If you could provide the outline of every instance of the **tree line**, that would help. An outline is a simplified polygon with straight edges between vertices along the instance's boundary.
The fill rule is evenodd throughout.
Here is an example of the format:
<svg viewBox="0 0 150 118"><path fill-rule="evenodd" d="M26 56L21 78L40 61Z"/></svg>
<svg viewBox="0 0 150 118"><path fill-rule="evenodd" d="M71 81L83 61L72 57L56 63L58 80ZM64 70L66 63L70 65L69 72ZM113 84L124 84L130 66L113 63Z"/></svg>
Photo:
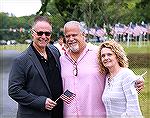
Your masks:
<svg viewBox="0 0 150 118"><path fill-rule="evenodd" d="M70 20L75 20L84 22L88 28L93 27L102 27L105 23L106 29L109 33L109 24L113 25L118 23L129 24L130 22L135 23L141 23L143 20L146 24L150 22L150 9L149 11L150 1L148 0L41 0L41 4L42 4L41 8L37 11L36 15L46 15L50 17L52 21L53 25L53 34L52 38L53 40L57 40L57 35L61 27L62 28L64 24L64 23ZM17 17L12 14L5 13L1 12L0 15L0 40L15 40L21 43L22 43L27 39L31 38L29 30L30 30L31 26L31 22L32 22L35 15L19 17ZM21 32L20 33L20 28L24 28L25 30ZM14 33L14 30L9 29L17 29Z"/></svg>

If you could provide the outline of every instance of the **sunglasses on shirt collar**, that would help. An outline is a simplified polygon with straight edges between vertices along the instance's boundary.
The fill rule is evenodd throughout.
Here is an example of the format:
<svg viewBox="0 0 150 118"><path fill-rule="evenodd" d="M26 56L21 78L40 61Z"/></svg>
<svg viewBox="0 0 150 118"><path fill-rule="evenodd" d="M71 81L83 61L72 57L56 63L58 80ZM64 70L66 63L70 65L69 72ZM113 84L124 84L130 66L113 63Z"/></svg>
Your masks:
<svg viewBox="0 0 150 118"><path fill-rule="evenodd" d="M43 36L41 35L45 34L45 36L50 36L52 32L49 32L37 31L33 29L31 31L36 33L38 36Z"/></svg>

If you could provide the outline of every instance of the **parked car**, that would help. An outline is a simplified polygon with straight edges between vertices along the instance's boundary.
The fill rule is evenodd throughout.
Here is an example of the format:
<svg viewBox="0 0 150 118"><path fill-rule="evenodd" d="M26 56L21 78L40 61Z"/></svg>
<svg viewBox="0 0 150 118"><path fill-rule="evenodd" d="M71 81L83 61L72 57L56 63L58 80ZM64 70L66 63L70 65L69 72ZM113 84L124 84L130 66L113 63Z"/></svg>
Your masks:
<svg viewBox="0 0 150 118"><path fill-rule="evenodd" d="M26 44L30 44L32 41L32 39L26 39L25 42Z"/></svg>
<svg viewBox="0 0 150 118"><path fill-rule="evenodd" d="M17 44L17 41L15 40L8 40L7 43L7 45L13 45Z"/></svg>
<svg viewBox="0 0 150 118"><path fill-rule="evenodd" d="M7 45L7 41L5 40L0 40L0 45Z"/></svg>

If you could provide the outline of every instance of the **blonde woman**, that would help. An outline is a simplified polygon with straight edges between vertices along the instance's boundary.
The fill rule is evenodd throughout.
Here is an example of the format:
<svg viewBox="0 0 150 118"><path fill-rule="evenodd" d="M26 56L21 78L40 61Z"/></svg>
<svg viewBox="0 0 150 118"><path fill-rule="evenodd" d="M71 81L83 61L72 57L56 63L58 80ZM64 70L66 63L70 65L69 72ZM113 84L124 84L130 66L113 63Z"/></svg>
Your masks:
<svg viewBox="0 0 150 118"><path fill-rule="evenodd" d="M140 78L136 76L133 72L133 71L128 68L128 60L126 56L125 52L122 46L118 43L114 41L106 41L100 45L98 56L99 66L100 72L108 74L106 76L105 88L102 97L102 99L104 103L106 109L106 113L108 118L121 118L128 117L126 118L132 117L137 118L141 118L142 116L140 109L138 98L138 94L135 87L135 81Z"/></svg>

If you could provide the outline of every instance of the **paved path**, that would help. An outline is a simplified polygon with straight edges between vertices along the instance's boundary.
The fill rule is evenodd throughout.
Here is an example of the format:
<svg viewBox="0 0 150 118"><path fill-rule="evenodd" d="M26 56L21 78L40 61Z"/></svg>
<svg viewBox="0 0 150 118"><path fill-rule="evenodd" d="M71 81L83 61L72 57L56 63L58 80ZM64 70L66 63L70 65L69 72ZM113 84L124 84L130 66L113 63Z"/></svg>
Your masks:
<svg viewBox="0 0 150 118"><path fill-rule="evenodd" d="M20 53L16 52L18 51L10 50L5 51L7 50L3 51L0 51L0 118L16 118L17 103L11 99L8 95L8 78L12 63L13 59Z"/></svg>

